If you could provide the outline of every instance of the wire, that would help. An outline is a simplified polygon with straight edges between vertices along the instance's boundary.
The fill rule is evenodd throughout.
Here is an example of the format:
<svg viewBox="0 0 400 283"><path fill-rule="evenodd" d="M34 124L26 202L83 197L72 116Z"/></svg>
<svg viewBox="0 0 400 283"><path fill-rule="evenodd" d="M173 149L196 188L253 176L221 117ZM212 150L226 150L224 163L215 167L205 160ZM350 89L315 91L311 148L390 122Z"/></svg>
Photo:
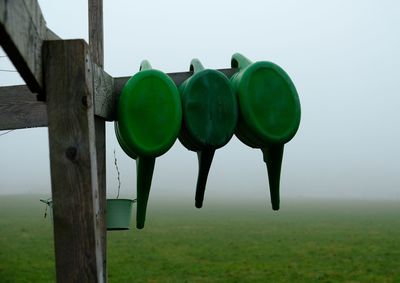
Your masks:
<svg viewBox="0 0 400 283"><path fill-rule="evenodd" d="M9 56L4 55L0 55L0 58L7 58Z"/></svg>
<svg viewBox="0 0 400 283"><path fill-rule="evenodd" d="M116 153L115 149L114 148L114 162L117 173L118 187L117 199L119 198L121 183L120 177L120 173L117 162Z"/></svg>
<svg viewBox="0 0 400 283"><path fill-rule="evenodd" d="M0 134L0 136L6 135L7 134L15 130L16 129L11 129L13 130L8 130L7 132Z"/></svg>

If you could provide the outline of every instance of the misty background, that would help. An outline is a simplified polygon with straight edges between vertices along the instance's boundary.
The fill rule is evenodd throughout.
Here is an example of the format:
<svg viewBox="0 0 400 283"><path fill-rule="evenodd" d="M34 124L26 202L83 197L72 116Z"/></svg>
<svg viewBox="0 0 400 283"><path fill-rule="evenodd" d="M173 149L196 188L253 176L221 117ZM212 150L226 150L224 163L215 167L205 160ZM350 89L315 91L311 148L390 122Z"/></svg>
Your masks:
<svg viewBox="0 0 400 283"><path fill-rule="evenodd" d="M206 68L229 68L232 53L240 52L253 61L266 60L280 65L291 77L298 91L302 108L302 119L298 133L285 147L281 181L282 206L287 198L400 199L400 147L400 96L399 92L400 64L400 3L396 1L288 1L226 1L177 1L118 1L104 0L105 70L114 77L134 75L138 70L141 60L148 59L155 68L167 72L187 71L192 58L199 58ZM0 194L40 193L51 195L47 128L15 130L0 137ZM218 199L231 200L262 199L269 205L267 174L261 151L249 148L234 137L226 146L216 152L209 176L205 200ZM151 198L194 199L197 170L197 155L176 142L172 149L156 160ZM39 0L41 7L49 28L64 39L81 38L88 40L87 1L63 1ZM113 123L107 123L107 195L115 198L118 185L113 155L115 148L122 179L121 197L136 197L136 181L135 162L124 154L115 139ZM16 72L0 72L0 86L24 83ZM0 58L0 69L14 69L7 58Z"/></svg>

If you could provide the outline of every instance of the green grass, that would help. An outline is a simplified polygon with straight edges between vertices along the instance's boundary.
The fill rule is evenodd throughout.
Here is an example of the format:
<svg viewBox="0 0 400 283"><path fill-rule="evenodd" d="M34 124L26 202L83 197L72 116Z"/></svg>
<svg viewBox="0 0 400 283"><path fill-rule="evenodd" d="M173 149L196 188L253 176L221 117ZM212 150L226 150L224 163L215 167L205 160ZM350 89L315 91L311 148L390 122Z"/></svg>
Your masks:
<svg viewBox="0 0 400 283"><path fill-rule="evenodd" d="M145 229L108 233L108 264L109 282L375 282L400 282L400 202L300 201L285 201L282 211L275 213L260 202L223 204L207 202L206 207L200 210L195 209L189 200L180 204L172 202L161 204L154 201L150 203L148 218ZM44 207L38 200L40 196L0 196L0 282L53 282L55 277L52 232L52 227L48 219L43 219Z"/></svg>

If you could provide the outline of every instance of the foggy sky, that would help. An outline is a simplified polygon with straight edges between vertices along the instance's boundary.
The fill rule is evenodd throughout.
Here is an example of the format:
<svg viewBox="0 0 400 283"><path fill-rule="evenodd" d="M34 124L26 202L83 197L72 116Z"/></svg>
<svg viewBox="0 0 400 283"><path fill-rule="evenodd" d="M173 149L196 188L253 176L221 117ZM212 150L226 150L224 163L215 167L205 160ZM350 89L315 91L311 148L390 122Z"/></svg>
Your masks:
<svg viewBox="0 0 400 283"><path fill-rule="evenodd" d="M206 68L229 68L231 54L239 52L251 59L271 61L281 66L291 77L298 91L302 108L302 118L298 134L286 145L282 169L281 188L282 202L287 198L310 197L400 199L400 147L400 95L399 91L400 65L400 4L396 1L213 1L116 1L104 0L105 70L113 76L128 76L136 73L142 59L148 59L155 68L168 72L187 71L191 58L199 58ZM50 181L47 128L14 131L0 138L0 194L19 193L50 193ZM266 167L260 150L251 149L233 138L228 145L217 151L210 173L205 199L264 199L269 203ZM185 149L177 141L172 149L156 160L151 197L194 198L197 169L197 155ZM41 0L40 4L49 27L63 38L87 38L87 1L63 1ZM135 198L135 163L124 154L116 141L112 123L107 124L107 188L109 196L115 196L117 183L112 151L116 148L122 181L122 196ZM0 72L0 85L23 84L17 74ZM6 59L0 58L0 69L13 68Z"/></svg>

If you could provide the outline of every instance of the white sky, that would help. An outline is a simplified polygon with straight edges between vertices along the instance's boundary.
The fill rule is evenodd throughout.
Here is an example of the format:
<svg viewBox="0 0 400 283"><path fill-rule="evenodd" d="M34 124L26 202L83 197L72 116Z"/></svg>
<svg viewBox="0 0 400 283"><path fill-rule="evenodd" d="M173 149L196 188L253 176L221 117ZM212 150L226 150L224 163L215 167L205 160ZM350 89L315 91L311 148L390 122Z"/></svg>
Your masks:
<svg viewBox="0 0 400 283"><path fill-rule="evenodd" d="M154 67L167 72L188 70L190 60L196 56L208 68L228 68L232 53L240 52L252 60L268 60L276 63L285 69L297 86L302 106L302 119L298 135L286 146L281 181L282 200L291 197L373 198L400 199L400 95L399 91L400 65L400 5L398 1L224 1L207 0L199 1L116 1L104 0L105 70L113 76L126 76L135 74L142 59L148 59ZM19 193L50 193L50 181L47 128L15 131L0 138L0 194ZM234 138L227 146L217 151L210 173L205 199L222 198L228 200L235 198L265 199L269 205L267 175L260 151L248 148ZM151 197L194 198L197 169L197 155L185 149L177 141L173 148L165 155L157 159ZM63 1L41 0L40 4L48 26L63 38L87 38L87 1ZM110 196L115 195L117 182L113 161L113 149L116 148L122 180L122 196L135 197L135 162L126 157L114 137L113 124L107 126L107 180ZM0 72L0 85L23 84L17 74ZM0 58L0 70L13 68L6 59Z"/></svg>

